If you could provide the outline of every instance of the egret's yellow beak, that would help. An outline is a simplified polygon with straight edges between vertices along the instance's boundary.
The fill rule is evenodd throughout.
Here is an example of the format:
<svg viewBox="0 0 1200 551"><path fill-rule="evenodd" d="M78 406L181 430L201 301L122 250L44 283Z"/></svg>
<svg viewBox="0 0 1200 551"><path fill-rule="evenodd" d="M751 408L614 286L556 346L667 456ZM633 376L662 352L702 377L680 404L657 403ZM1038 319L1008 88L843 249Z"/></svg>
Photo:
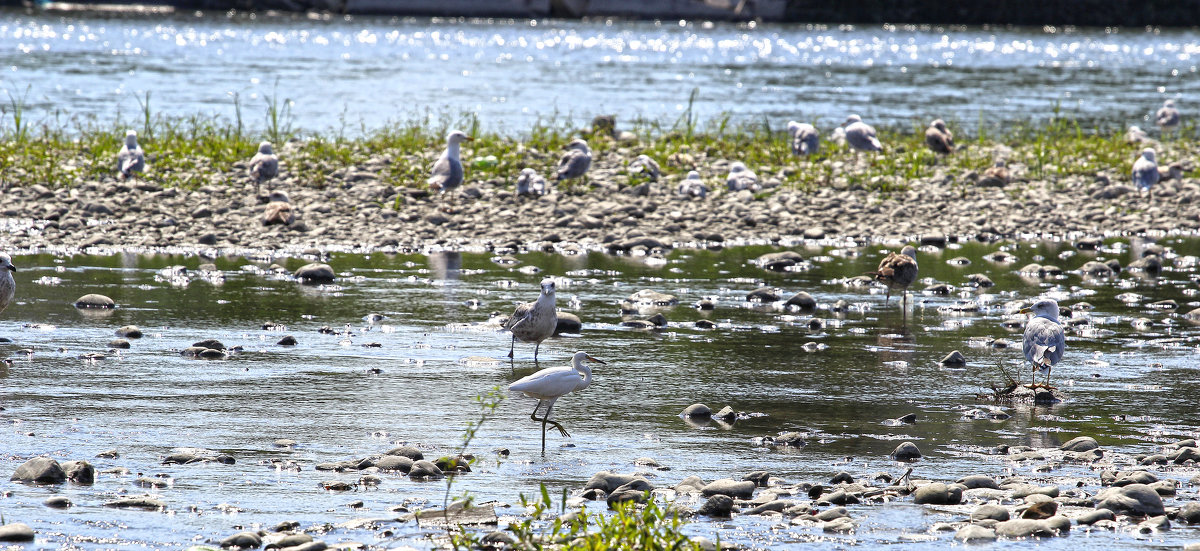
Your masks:
<svg viewBox="0 0 1200 551"><path fill-rule="evenodd" d="M607 365L607 362L600 360L589 355L587 355L586 358L591 361L594 362L602 364Z"/></svg>

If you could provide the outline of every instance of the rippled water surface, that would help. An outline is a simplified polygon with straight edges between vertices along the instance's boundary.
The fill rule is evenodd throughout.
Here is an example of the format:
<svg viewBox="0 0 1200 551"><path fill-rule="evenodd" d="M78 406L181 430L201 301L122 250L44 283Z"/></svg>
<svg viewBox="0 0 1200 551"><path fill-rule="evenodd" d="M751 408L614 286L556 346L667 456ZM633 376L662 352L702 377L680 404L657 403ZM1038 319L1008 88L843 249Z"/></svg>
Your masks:
<svg viewBox="0 0 1200 551"><path fill-rule="evenodd" d="M599 113L616 113L623 122L639 117L670 123L686 109L691 90L699 90L694 112L704 121L728 112L737 120L785 122L790 118L810 120L827 130L855 111L872 123L907 127L940 116L971 131L1008 122L1048 119L1057 107L1087 122L1148 125L1146 118L1166 98L1181 98L1180 108L1199 95L1200 30L1008 29L715 24L687 22L453 20L358 18L251 17L213 13L121 18L0 11L0 62L4 84L15 97L25 96L27 119L59 124L70 115L91 114L103 120L141 120L141 101L149 92L151 112L162 115L219 114L233 121L237 94L246 124L261 126L267 97L294 100L295 120L309 130L377 128L389 121L440 114L477 113L488 128L524 133L537 119L582 122Z"/></svg>
<svg viewBox="0 0 1200 551"><path fill-rule="evenodd" d="M1053 446L1084 433L1117 453L1149 452L1166 442L1199 435L1200 331L1180 316L1197 306L1197 240L1164 239L1167 266L1160 277L1125 273L1114 279L1090 280L1070 271L1099 256L1127 264L1141 255L1143 243L1112 240L1100 251L1077 251L1068 244L985 245L972 243L920 250L921 274L907 315L877 289L847 286L844 279L874 268L883 249L816 243L796 248L809 262L805 271L774 273L749 263L771 247L673 251L664 258L518 253L519 265L498 263L490 254L334 255L327 260L341 275L336 285L302 286L266 268L274 261L294 270L305 258L212 258L218 273L196 270L207 259L191 256L17 256L19 295L0 320L1 350L13 363L0 366L0 507L6 521L31 523L46 546L176 548L253 527L297 519L303 527L390 515L389 507L440 505L445 486L387 474L379 488L332 494L319 487L323 480L357 481L359 474L315 471L315 464L366 457L407 441L434 457L454 452L467 423L480 415L473 398L533 371L532 346L518 344L513 365L504 359L510 339L487 320L535 296L542 276L559 277L558 306L584 320L583 335L549 339L541 353L541 366L562 364L578 349L605 360L590 388L562 399L554 411L573 437L550 436L545 456L539 455L539 426L528 419L533 400L508 395L470 444L481 461L452 489L511 504L546 483L553 493L578 489L597 470L644 471L657 486L670 487L689 474L712 480L764 469L788 481L825 481L842 469L860 477L907 468L886 457L899 442L911 439L925 454L913 476L947 481L968 474L1020 474L1054 484L1097 475L1083 466L1063 464L1044 472L982 452L995 445ZM1019 348L995 348L990 339L1020 340L1019 328L1005 329L1016 303L1042 294L1095 306L1069 334L1067 355L1052 379L1069 397L1057 406L1010 406L1004 422L970 419L977 395L1018 367ZM908 504L852 507L862 524L853 536L833 536L759 517L690 525L688 531L761 547L827 539L875 548L922 538L946 545L952 533L924 535L932 523L957 518ZM92 461L99 470L128 467L130 475L101 474L94 486L28 487L6 481L23 460L41 455ZM680 305L663 310L671 326L651 332L621 326L619 300L644 287L678 295ZM172 486L150 491L168 504L168 514L102 508L114 497L147 493L133 483L138 475L166 475ZM420 528L407 524L392 527L399 541L378 531L335 528L323 540L428 546ZM813 294L819 310L804 314L746 300L747 292L763 285ZM731 425L691 426L677 415L694 401L754 414ZM233 455L236 464L161 465L174 447L203 447ZM1099 541L1153 547L1197 539L1197 530L1181 526L1155 536L1098 535ZM244 348L224 361L183 358L178 351L206 337ZM82 315L69 303L89 291L110 295L121 306L106 315ZM805 432L807 446L787 451L758 446L755 439L784 431ZM123 351L107 348L118 326L137 324L147 334ZM1020 276L1016 270L1031 262L1060 265L1068 274L1047 280ZM969 358L963 368L943 368L937 361L956 348ZM61 512L40 504L51 495L66 495L76 506ZM970 273L987 273L998 285L977 290L966 283ZM1002 265L982 257L1002 247L1018 259ZM1076 536L1044 541L1042 547L1065 549L1079 544ZM715 311L698 310L691 305L705 296L718 299ZM886 420L916 412L918 424L893 426ZM672 470L656 471L635 464L647 456ZM1161 475L1187 481L1196 469L1180 468ZM279 471L269 462L294 460L301 471ZM949 296L921 291L940 282L951 286ZM295 450L274 447L278 437L297 440ZM1177 310L1157 309L1150 302L1176 300ZM297 346L275 345L285 334L297 337ZM714 330L695 327L702 318L718 323ZM839 299L849 304L847 312L830 311ZM386 316L372 325L363 319L372 313ZM114 448L119 458L95 457Z"/></svg>

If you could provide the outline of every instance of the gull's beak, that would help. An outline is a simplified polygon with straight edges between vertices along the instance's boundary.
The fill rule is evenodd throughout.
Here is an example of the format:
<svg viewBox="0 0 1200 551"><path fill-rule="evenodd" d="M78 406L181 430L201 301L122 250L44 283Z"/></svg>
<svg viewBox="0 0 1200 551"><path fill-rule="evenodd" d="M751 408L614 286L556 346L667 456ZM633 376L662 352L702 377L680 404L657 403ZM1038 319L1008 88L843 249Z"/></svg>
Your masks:
<svg viewBox="0 0 1200 551"><path fill-rule="evenodd" d="M607 365L607 362L600 360L589 355L585 357L590 361L602 364Z"/></svg>
<svg viewBox="0 0 1200 551"><path fill-rule="evenodd" d="M1032 309L1028 307L1024 308L1023 308L1017 313L1026 314L1033 313Z"/></svg>
<svg viewBox="0 0 1200 551"><path fill-rule="evenodd" d="M465 139L465 141L474 141L474 138L470 136L467 136Z"/></svg>

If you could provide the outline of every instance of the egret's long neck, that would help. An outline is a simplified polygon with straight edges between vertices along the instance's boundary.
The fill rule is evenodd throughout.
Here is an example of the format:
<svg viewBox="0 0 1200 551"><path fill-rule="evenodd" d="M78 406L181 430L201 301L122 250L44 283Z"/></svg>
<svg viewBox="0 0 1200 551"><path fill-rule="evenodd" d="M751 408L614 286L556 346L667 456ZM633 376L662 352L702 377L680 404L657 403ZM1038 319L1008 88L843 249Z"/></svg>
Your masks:
<svg viewBox="0 0 1200 551"><path fill-rule="evenodd" d="M586 366L579 360L574 360L574 368L579 372L583 374L583 379L576 388L576 390L580 390L589 386L592 380L592 373L590 367Z"/></svg>

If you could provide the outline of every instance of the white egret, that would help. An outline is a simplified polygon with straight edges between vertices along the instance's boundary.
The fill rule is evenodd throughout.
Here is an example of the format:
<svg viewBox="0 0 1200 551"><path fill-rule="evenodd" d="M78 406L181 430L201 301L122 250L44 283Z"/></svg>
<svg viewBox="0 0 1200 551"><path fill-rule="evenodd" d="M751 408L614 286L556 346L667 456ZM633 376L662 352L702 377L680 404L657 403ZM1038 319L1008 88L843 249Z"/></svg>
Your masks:
<svg viewBox="0 0 1200 551"><path fill-rule="evenodd" d="M537 399L538 403L531 414L530 419L542 422L542 453L545 450L546 425L553 425L565 438L570 436L562 425L554 421L549 420L554 403L561 397L571 392L583 389L589 386L592 380L592 370L584 361L606 364L582 351L574 353L571 367L566 366L544 369L522 378L508 386L509 390L523 393L529 397ZM538 418L535 413L546 403L546 410L543 418Z"/></svg>

